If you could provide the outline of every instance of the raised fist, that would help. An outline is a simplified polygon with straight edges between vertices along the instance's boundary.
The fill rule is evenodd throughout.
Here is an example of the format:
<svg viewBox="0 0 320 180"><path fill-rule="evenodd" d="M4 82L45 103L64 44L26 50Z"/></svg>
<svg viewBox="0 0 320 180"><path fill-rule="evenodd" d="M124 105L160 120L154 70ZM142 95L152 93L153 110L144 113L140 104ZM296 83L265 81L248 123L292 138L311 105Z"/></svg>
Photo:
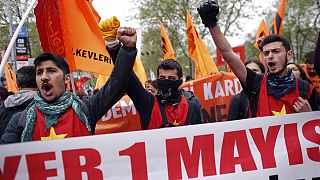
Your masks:
<svg viewBox="0 0 320 180"><path fill-rule="evenodd" d="M206 27L215 27L217 24L217 20L218 22L217 16L219 12L219 7L216 3L215 1L209 0L208 1L204 3L199 7L198 6L197 10L202 20L202 22L205 26Z"/></svg>
<svg viewBox="0 0 320 180"><path fill-rule="evenodd" d="M132 28L128 27L122 27L118 29L117 34L117 38L124 46L131 47L136 47L137 37L136 30Z"/></svg>

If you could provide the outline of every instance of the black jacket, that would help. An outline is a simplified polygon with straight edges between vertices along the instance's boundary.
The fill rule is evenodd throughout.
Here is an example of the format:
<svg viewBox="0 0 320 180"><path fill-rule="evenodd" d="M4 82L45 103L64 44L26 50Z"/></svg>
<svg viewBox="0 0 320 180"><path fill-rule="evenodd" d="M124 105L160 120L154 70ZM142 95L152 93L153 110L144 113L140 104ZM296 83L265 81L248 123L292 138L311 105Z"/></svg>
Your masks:
<svg viewBox="0 0 320 180"><path fill-rule="evenodd" d="M154 104L154 96L144 88L138 78L134 72L132 72L130 78L126 91L128 95L133 102L139 114L140 118L140 122L142 129L147 129L149 125L150 121L152 121L151 116ZM203 123L201 112L201 106L200 102L194 95L182 90L182 95L187 95L186 97L188 102L189 108L189 109L186 122L188 123L186 124L199 124ZM121 46L120 42L117 46L111 49L107 49L113 60L117 56L119 47L121 47Z"/></svg>
<svg viewBox="0 0 320 180"><path fill-rule="evenodd" d="M18 91L16 94L8 96L6 100L0 105L0 137L1 137L5 130L9 121L13 115L24 110L30 103L33 99L33 97L35 93L35 91L27 90L20 90L22 91Z"/></svg>
<svg viewBox="0 0 320 180"><path fill-rule="evenodd" d="M228 121L232 120L236 120L248 118L249 117L248 106L249 102L247 94L243 91L241 91L241 92L232 97L230 101L230 104L228 112L227 119Z"/></svg>
<svg viewBox="0 0 320 180"><path fill-rule="evenodd" d="M89 115L89 121L91 128L95 130L96 122L103 117L108 110L125 94L126 87L128 83L134 62L137 52L136 48L121 48L117 57L117 61L109 78L105 85L94 95L92 96L83 97L82 100L86 105L88 109ZM21 112L14 115L11 119L1 139L1 143L9 143L20 142L21 132L25 125L19 123L20 116L22 112Z"/></svg>
<svg viewBox="0 0 320 180"><path fill-rule="evenodd" d="M247 74L246 85L244 85L241 81L241 84L243 88L243 90L247 95L249 99L249 103L251 114L250 118L251 117L256 117L257 110L261 83L263 78L263 74L258 74L254 72L251 69L247 68ZM309 103L313 111L318 111L319 109L319 99L317 91L313 88L311 95L308 100ZM298 79L298 87L300 94L300 96L304 98L309 91L310 90L309 85L310 85L308 82L301 79Z"/></svg>
<svg viewBox="0 0 320 180"><path fill-rule="evenodd" d="M31 101L30 102L22 104L19 106L10 108L6 108L3 103L0 107L0 137L1 137L5 130L9 121L13 115L24 110Z"/></svg>

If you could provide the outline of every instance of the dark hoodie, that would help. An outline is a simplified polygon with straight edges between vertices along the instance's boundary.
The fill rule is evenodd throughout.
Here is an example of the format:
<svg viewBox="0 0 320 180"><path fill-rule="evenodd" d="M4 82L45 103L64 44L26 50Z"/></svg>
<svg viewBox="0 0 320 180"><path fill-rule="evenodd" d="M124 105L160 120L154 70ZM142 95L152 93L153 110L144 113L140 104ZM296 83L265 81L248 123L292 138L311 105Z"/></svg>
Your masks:
<svg viewBox="0 0 320 180"><path fill-rule="evenodd" d="M32 100L36 91L26 90L20 90L22 91L18 91L16 94L8 96L6 100L4 102L0 107L0 138L4 132L9 121L13 115L24 110L29 104Z"/></svg>

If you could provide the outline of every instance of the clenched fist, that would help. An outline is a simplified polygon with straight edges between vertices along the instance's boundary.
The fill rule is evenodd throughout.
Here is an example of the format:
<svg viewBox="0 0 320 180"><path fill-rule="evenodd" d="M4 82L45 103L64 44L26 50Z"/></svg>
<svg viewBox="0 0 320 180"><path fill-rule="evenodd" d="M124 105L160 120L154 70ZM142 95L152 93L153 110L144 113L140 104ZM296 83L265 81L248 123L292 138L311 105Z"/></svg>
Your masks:
<svg viewBox="0 0 320 180"><path fill-rule="evenodd" d="M137 38L137 34L135 29L128 27L122 27L118 29L117 34L117 38L124 46L129 47L136 47Z"/></svg>
<svg viewBox="0 0 320 180"><path fill-rule="evenodd" d="M218 21L217 16L219 12L219 7L215 1L209 0L208 1L204 3L199 7L198 6L197 10L202 20L202 22L205 26L206 27L212 28L216 26Z"/></svg>

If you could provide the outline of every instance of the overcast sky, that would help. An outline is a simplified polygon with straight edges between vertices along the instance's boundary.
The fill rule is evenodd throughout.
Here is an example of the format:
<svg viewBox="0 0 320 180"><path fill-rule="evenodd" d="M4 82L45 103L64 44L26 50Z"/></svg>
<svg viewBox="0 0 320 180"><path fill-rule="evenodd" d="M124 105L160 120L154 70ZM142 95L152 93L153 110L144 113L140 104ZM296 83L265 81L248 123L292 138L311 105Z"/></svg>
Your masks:
<svg viewBox="0 0 320 180"><path fill-rule="evenodd" d="M103 20L112 16L117 16L121 23L121 26L132 26L136 27L139 26L138 23L131 20L130 22L127 17L131 16L132 14L132 12L130 10L131 6L133 6L130 2L129 4L129 0L93 0L93 5L100 16L102 20Z"/></svg>
<svg viewBox="0 0 320 180"><path fill-rule="evenodd" d="M93 0L93 4L96 10L99 14L100 15L102 20L110 17L114 15L118 17L121 23L121 26L124 26L139 27L138 21L135 21L129 20L128 16L132 15L132 13L130 9L132 9L133 4L128 1L130 0ZM247 34L253 32L257 29L259 24L261 20L261 17L257 16L252 20L243 21L246 27L244 31L240 32L239 33L239 37L235 37L231 39L229 37L230 44L234 46L244 43L238 40L240 39L244 39L246 35ZM275 0L254 0L254 4L261 6L258 10L257 8L256 11L261 12L268 8L272 5Z"/></svg>

